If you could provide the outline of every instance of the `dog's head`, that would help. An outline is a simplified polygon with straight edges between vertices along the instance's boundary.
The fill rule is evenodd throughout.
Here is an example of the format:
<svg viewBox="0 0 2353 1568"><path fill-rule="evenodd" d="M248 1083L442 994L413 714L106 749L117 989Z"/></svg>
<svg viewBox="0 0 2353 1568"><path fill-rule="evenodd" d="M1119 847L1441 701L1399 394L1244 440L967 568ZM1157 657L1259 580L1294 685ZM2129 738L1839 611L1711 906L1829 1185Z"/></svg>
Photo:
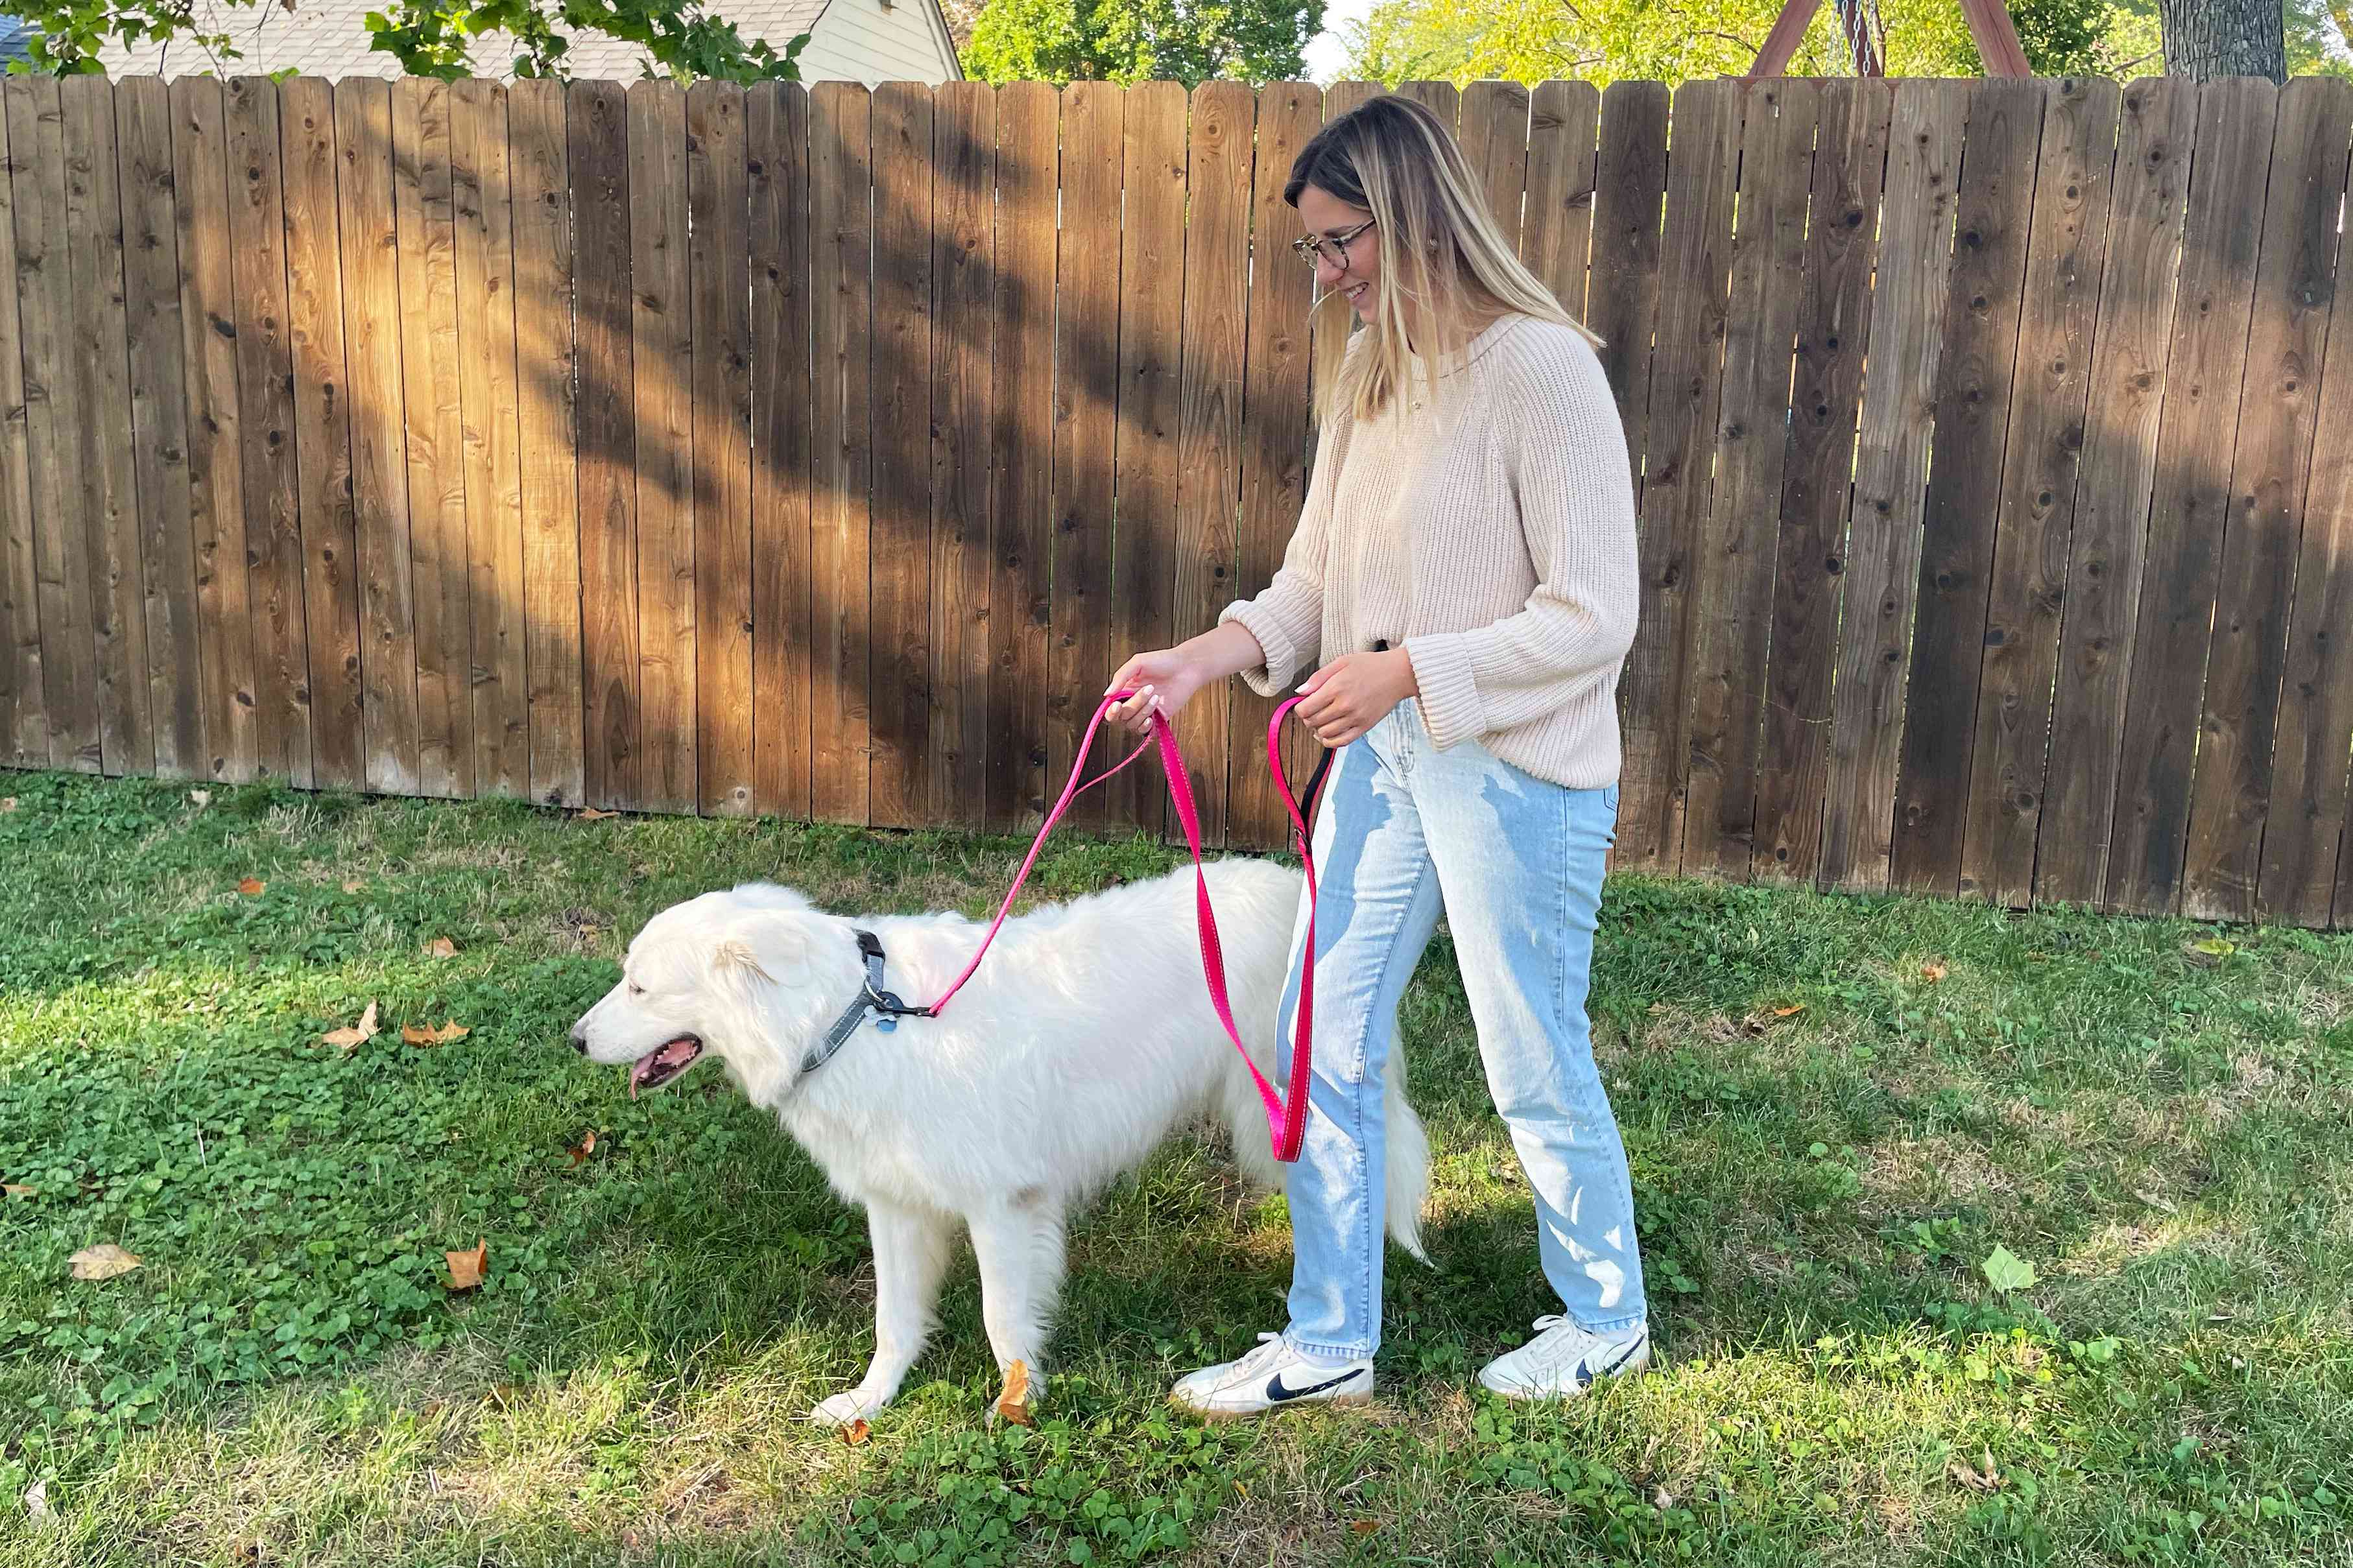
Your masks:
<svg viewBox="0 0 2353 1568"><path fill-rule="evenodd" d="M625 957L621 980L575 1024L569 1037L575 1048L600 1066L630 1065L630 1095L675 1080L706 1053L724 1058L740 1082L755 1092L774 1080L784 1050L807 1032L829 994L836 1008L857 990L859 969L854 947L797 892L770 884L749 884L693 898L658 913L634 938Z"/></svg>

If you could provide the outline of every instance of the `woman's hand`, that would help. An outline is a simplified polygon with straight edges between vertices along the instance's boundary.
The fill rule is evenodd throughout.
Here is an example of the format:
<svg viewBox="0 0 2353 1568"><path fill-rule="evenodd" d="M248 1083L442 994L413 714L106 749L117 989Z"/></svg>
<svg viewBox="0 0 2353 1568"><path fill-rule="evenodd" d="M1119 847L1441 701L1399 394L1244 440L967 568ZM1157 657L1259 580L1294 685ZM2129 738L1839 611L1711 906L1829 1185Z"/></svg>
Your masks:
<svg viewBox="0 0 2353 1568"><path fill-rule="evenodd" d="M1254 635L1238 621L1229 620L1176 647L1132 656L1107 686L1105 695L1126 689L1134 695L1109 710L1107 717L1113 723L1138 733L1150 733L1153 712L1172 719L1201 687L1265 664L1265 656Z"/></svg>
<svg viewBox="0 0 2353 1568"><path fill-rule="evenodd" d="M1302 685L1303 701L1293 710L1325 747L1337 750L1363 735L1405 699L1418 694L1418 684L1407 651L1398 649L1346 655L1321 668Z"/></svg>
<svg viewBox="0 0 2353 1568"><path fill-rule="evenodd" d="M1105 696L1126 689L1134 695L1109 710L1107 721L1139 734L1151 732L1151 715L1157 711L1170 720L1213 675L1185 646L1134 655L1122 666L1106 689Z"/></svg>

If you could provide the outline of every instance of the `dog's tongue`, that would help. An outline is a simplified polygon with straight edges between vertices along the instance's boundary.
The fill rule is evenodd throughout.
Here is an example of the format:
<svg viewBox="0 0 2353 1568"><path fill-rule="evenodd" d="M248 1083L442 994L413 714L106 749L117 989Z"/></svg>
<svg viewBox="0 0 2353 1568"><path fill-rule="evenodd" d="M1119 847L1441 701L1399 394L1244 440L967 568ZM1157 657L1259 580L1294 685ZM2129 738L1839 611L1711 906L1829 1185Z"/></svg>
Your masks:
<svg viewBox="0 0 2353 1568"><path fill-rule="evenodd" d="M682 1037L671 1041L637 1059L632 1067L629 1082L630 1097L634 1100L644 1081L659 1068L682 1066L691 1061L701 1047L693 1039Z"/></svg>

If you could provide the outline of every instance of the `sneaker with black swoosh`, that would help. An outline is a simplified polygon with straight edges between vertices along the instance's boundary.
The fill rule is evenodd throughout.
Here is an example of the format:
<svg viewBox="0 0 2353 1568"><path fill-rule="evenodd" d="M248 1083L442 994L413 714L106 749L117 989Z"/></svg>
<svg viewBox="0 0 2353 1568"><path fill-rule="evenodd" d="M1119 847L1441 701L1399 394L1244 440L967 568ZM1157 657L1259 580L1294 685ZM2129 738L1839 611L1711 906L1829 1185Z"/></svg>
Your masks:
<svg viewBox="0 0 2353 1568"><path fill-rule="evenodd" d="M1599 1377L1632 1374L1647 1365L1651 1354L1646 1325L1599 1334L1567 1318L1555 1315L1537 1318L1534 1325L1539 1333L1526 1344L1490 1363L1479 1374L1480 1384L1510 1400L1529 1401L1572 1397L1583 1394Z"/></svg>
<svg viewBox="0 0 2353 1568"><path fill-rule="evenodd" d="M1261 1334L1258 1347L1238 1360L1200 1370L1177 1382L1170 1394L1171 1403L1196 1415L1217 1419L1230 1419L1306 1404L1363 1404L1370 1401L1374 1386L1373 1366L1369 1358L1334 1364L1309 1361L1276 1334Z"/></svg>

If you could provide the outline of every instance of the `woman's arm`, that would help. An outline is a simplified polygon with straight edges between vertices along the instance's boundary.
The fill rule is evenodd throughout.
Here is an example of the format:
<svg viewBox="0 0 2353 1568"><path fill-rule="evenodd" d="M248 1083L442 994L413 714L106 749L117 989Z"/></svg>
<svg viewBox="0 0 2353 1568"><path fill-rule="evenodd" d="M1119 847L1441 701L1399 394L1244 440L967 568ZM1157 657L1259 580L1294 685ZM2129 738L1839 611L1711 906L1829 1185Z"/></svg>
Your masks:
<svg viewBox="0 0 2353 1568"><path fill-rule="evenodd" d="M1482 628L1409 637L1407 647L1432 742L1440 748L1536 718L1617 668L1631 644L1635 626L1640 578L1630 465L1623 428L1599 361L1579 339L1563 353L1551 346L1569 340L1546 334L1546 343L1508 365L1497 434L1514 488L1523 531L1537 581L1523 610Z"/></svg>

